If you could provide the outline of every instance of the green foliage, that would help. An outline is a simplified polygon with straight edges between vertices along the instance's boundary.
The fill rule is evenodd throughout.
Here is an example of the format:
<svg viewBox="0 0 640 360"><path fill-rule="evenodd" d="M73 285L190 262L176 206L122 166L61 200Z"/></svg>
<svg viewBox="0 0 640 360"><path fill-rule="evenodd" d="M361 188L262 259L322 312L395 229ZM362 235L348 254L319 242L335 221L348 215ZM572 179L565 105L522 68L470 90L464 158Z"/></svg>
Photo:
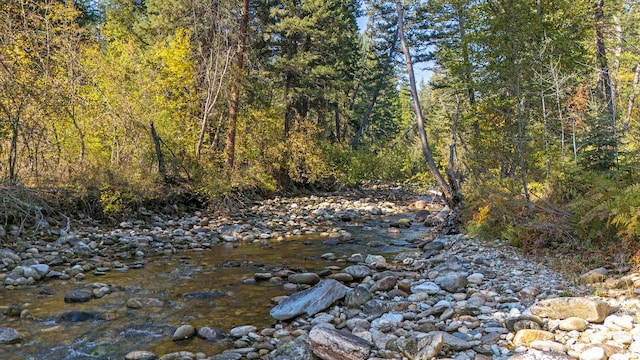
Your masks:
<svg viewBox="0 0 640 360"><path fill-rule="evenodd" d="M487 240L501 239L507 241L510 245L520 247L527 251L549 247L557 247L563 244L575 244L576 240L573 233L570 214L566 209L549 203L546 199L548 195L543 193L528 207L525 197L519 191L519 185L508 181L500 181L490 180L481 182L477 181L470 181L465 184L465 207L463 217L468 232ZM531 189L544 188L536 184L532 184Z"/></svg>
<svg viewBox="0 0 640 360"><path fill-rule="evenodd" d="M390 182L407 181L418 181L431 184L432 180L419 149L417 152L415 146L405 146L399 145L382 149L375 152L363 150L350 150L346 148L330 147L326 149L328 160L332 167L337 181L346 184L353 185L372 180L381 180Z"/></svg>
<svg viewBox="0 0 640 360"><path fill-rule="evenodd" d="M580 138L579 149L579 164L588 171L597 171L603 173L609 172L617 166L619 152L617 139L612 124L613 122L610 116L606 115L606 110L598 107L597 104L590 104L590 109L585 120L586 127L584 136Z"/></svg>
<svg viewBox="0 0 640 360"><path fill-rule="evenodd" d="M463 215L463 221L466 225L467 232L484 239L491 240L499 239L503 238L503 234L508 234L514 222L512 217L521 212L524 205L522 198L517 198L513 196L513 192L506 187L498 182L490 182L468 181L463 189L465 196L465 209Z"/></svg>
<svg viewBox="0 0 640 360"><path fill-rule="evenodd" d="M611 201L607 202L609 214L607 224L614 227L617 231L617 235L622 239L624 247L629 250L639 251L640 247L640 182L629 186L621 190Z"/></svg>
<svg viewBox="0 0 640 360"><path fill-rule="evenodd" d="M634 252L640 249L639 237L640 233L640 185L636 183L631 183L609 175L591 171L575 171L555 180L556 185L552 192L551 199L555 201L567 203L572 212L572 221L575 233L584 243L601 246L611 244L619 244L626 252Z"/></svg>
<svg viewBox="0 0 640 360"><path fill-rule="evenodd" d="M100 190L100 203L102 207L104 214L108 215L121 213L124 210L125 206L122 192L120 190L116 190L112 189L108 186L103 186Z"/></svg>

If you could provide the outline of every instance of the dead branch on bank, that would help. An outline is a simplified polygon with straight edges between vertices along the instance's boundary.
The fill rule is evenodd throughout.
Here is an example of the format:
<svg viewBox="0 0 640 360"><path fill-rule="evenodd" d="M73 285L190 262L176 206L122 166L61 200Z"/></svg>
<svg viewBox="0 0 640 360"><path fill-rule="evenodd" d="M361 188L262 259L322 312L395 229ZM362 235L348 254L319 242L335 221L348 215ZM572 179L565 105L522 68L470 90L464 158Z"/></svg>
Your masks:
<svg viewBox="0 0 640 360"><path fill-rule="evenodd" d="M61 217L65 223L64 231L68 231L70 227L70 218L46 203L42 196L38 195L36 191L27 188L18 184L13 186L8 186L0 187L0 217L1 225L5 230L10 226L15 226L12 234L16 236L20 235L26 228L31 228L35 231L48 230L50 226L49 220L52 220L53 216ZM0 243L4 241L0 238Z"/></svg>

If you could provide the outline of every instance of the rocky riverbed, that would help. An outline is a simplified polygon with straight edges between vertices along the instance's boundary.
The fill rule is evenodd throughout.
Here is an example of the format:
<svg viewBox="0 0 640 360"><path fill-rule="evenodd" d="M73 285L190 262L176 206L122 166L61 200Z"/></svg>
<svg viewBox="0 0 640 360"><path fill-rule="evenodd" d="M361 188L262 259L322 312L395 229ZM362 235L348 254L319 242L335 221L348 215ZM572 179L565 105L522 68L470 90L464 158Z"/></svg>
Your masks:
<svg viewBox="0 0 640 360"><path fill-rule="evenodd" d="M517 250L497 242L486 243L464 235L441 235L428 230L445 219L447 211L435 193L415 194L398 187L383 187L333 194L269 199L247 207L233 216L219 217L204 213L181 217L160 216L141 209L138 218L121 223L117 229L104 229L88 220L68 231L45 228L35 237L4 240L12 244L0 249L0 305L4 319L0 324L0 353L14 354L11 358L42 358L19 351L44 333L60 331L64 321L94 326L132 317L130 327L140 326L176 345L169 347L149 348L142 342L124 356L128 359L460 359L638 359L640 355L640 303L634 289L640 287L640 277L633 273L613 276L607 268L589 272L575 282L521 255ZM302 257L317 257L323 266L311 270L287 261L294 255L285 253L280 265L254 266L261 258L226 264L245 268L240 284L276 290L262 293L272 302L267 312L268 323L209 324L199 320L197 313L182 317L180 323L161 323L164 303L176 303L168 311L184 311L171 293L165 301L156 293L141 291L135 296L123 296L123 288L102 280L114 273L132 273L187 254L206 254L222 247L232 250L250 246L275 253L284 241L322 242L322 253ZM105 303L105 312L76 310L63 312L55 321L38 318L38 309L30 308L30 301L6 303L12 292L39 288L65 288L64 294L40 292L36 296L55 297L59 304ZM203 287L197 291L179 293L181 297L207 299L200 311L227 293ZM47 358L74 359L116 359L121 354L53 353ZM136 325L135 311L159 308ZM136 336L126 327L118 333L102 337ZM218 345L214 347L200 347L193 339ZM154 279L138 282L150 287ZM10 228L5 236L16 232Z"/></svg>

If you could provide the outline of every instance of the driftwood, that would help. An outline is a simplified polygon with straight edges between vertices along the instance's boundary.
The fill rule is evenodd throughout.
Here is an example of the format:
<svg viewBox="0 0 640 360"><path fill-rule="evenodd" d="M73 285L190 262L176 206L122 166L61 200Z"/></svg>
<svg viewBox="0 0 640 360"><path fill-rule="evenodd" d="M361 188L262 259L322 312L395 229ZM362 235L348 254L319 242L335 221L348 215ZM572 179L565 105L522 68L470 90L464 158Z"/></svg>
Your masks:
<svg viewBox="0 0 640 360"><path fill-rule="evenodd" d="M17 234L21 233L27 225L33 225L33 230L36 231L48 229L50 225L45 215L51 215L55 214L62 217L66 224L63 231L68 231L70 227L70 218L59 211L49 206L39 197L33 194L31 190L21 186L8 186L6 187L0 187L0 218L5 226L12 224L18 226Z"/></svg>

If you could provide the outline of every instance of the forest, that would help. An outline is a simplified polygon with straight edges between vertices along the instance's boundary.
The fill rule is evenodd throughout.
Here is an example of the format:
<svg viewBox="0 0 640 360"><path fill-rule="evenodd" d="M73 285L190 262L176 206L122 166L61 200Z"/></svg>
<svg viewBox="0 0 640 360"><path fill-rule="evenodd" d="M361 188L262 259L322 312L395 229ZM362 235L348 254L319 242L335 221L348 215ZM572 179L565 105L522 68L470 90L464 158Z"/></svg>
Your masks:
<svg viewBox="0 0 640 360"><path fill-rule="evenodd" d="M304 0L3 0L0 4L0 171L4 197L22 188L49 194L61 190L67 202L74 200L107 215L122 213L144 200L153 201L181 192L194 195L204 203L242 192L267 193L295 188L357 185L374 181L401 182L425 189L439 187L450 206L460 210L460 223L466 232L488 239L501 239L529 251L564 249L582 254L616 254L637 259L640 248L639 107L636 101L640 76L640 2L633 0L414 0L408 1ZM3 197L5 224L10 220L7 198ZM416 79L416 72L430 76Z"/></svg>

